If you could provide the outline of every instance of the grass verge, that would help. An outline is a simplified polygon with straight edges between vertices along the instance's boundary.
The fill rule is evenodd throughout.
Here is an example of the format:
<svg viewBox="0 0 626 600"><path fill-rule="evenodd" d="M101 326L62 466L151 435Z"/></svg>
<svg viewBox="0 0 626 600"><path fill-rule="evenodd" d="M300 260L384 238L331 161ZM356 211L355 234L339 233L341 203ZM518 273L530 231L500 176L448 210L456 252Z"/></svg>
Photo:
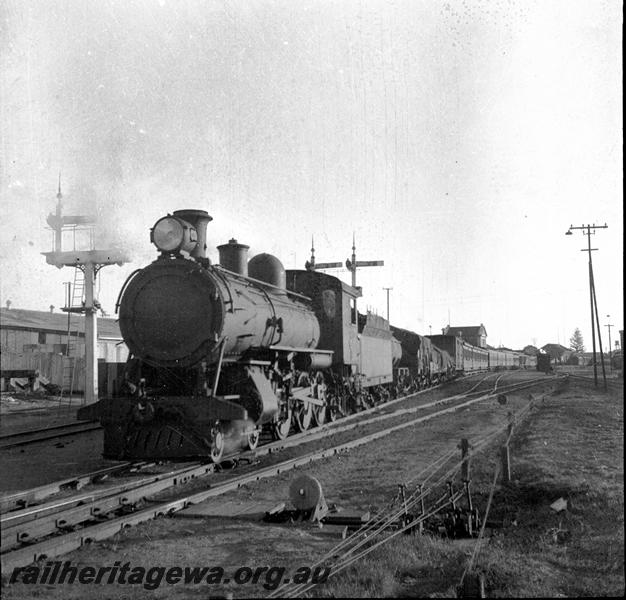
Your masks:
<svg viewBox="0 0 626 600"><path fill-rule="evenodd" d="M513 524L489 530L474 565L474 571L484 573L487 597L536 597L623 596L624 587L623 394L604 394L570 384L568 388L545 400L515 432L511 449L512 481L508 486L499 485L495 492L489 519ZM474 548L475 540L454 541L424 535L400 537L383 546L315 590L312 595L322 597L453 597ZM483 511L486 504L498 450L494 447L473 459L472 473L475 504ZM560 497L567 501L567 509L558 514L549 506Z"/></svg>

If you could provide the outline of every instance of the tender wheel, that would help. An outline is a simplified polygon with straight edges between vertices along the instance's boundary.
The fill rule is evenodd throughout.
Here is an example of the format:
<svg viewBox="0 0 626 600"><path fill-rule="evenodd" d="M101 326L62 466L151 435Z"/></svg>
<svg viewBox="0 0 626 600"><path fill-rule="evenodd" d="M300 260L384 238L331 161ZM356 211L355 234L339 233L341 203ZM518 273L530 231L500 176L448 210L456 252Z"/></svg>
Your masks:
<svg viewBox="0 0 626 600"><path fill-rule="evenodd" d="M275 440L283 440L288 437L291 426L291 418L286 419L272 424L271 428L272 430L272 435Z"/></svg>
<svg viewBox="0 0 626 600"><path fill-rule="evenodd" d="M250 450L255 450L258 445L260 437L260 433L258 430L247 434L247 448Z"/></svg>
<svg viewBox="0 0 626 600"><path fill-rule="evenodd" d="M313 414L312 406L309 402L303 403L295 409L293 414L294 418L295 424L298 430L302 432L306 431L311 425Z"/></svg>
<svg viewBox="0 0 626 600"><path fill-rule="evenodd" d="M319 426L323 425L326 421L327 415L327 407L324 405L320 406L316 404L313 409L313 419L316 425Z"/></svg>
<svg viewBox="0 0 626 600"><path fill-rule="evenodd" d="M214 463L218 464L221 460L223 456L225 443L224 436L221 425L218 423L213 427L212 432L212 442L210 454L210 457Z"/></svg>
<svg viewBox="0 0 626 600"><path fill-rule="evenodd" d="M331 394L327 396L327 417L329 421L333 422L340 418L344 417L345 415L343 408L344 403L341 398Z"/></svg>

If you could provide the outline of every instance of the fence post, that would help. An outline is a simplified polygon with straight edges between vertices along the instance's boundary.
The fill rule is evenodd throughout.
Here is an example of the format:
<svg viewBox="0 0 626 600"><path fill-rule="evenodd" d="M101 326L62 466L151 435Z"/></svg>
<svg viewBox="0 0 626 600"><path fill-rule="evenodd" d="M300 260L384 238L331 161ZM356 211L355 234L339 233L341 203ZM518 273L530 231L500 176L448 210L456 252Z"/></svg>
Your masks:
<svg viewBox="0 0 626 600"><path fill-rule="evenodd" d="M464 598L486 598L485 586L485 582L483 573L476 573L472 572L467 574L457 592L457 597Z"/></svg>
<svg viewBox="0 0 626 600"><path fill-rule="evenodd" d="M463 481L470 481L470 459L469 444L468 439L462 437L460 444L461 451L462 455L461 476Z"/></svg>
<svg viewBox="0 0 626 600"><path fill-rule="evenodd" d="M515 416L513 412L509 411L507 414L508 420L509 422L507 428L507 445L510 439L511 439L515 420Z"/></svg>
<svg viewBox="0 0 626 600"><path fill-rule="evenodd" d="M417 484L416 489L419 498L420 504L420 514L419 512L420 521L418 527L421 534L424 530L424 518L425 512L424 499L422 487L422 484Z"/></svg>
<svg viewBox="0 0 626 600"><path fill-rule="evenodd" d="M502 478L503 483L509 483L511 479L509 445L505 444L500 447L501 470Z"/></svg>
<svg viewBox="0 0 626 600"><path fill-rule="evenodd" d="M515 418L514 412L509 411L507 414L508 419L507 432L507 436L505 444L501 446L500 451L501 471L503 483L509 483L511 479L510 456L510 451L509 444L512 436Z"/></svg>

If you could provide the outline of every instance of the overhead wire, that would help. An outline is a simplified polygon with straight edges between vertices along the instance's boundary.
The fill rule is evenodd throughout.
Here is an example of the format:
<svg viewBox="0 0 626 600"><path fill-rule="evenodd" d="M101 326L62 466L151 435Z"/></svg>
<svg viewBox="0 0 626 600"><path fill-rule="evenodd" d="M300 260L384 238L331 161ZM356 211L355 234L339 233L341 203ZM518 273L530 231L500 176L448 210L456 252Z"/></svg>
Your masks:
<svg viewBox="0 0 626 600"><path fill-rule="evenodd" d="M400 509L390 515L381 514L376 521L375 526L362 528L352 536L351 541L360 536L366 534L354 547L344 552L342 556L347 556L353 553L360 548L366 543L371 541L372 538L382 532L404 514L425 496L429 490L422 490L420 493L414 492L406 501ZM319 566L326 560L336 555L345 546L349 544L347 539L330 551L315 564L314 567ZM444 473L430 489L433 488L455 472L460 469L461 461L460 461ZM447 493L436 502L440 503ZM292 595L295 590L291 589L288 594ZM387 536L382 542L392 538ZM455 497L463 494L460 491ZM278 597L277 593L270 597Z"/></svg>
<svg viewBox="0 0 626 600"><path fill-rule="evenodd" d="M484 535L487 519L493 498L498 475L500 474L500 464L497 464L494 471L494 475L486 508L481 527L472 555L468 564L463 572L459 585L462 586L467 573L472 569L476 558Z"/></svg>
<svg viewBox="0 0 626 600"><path fill-rule="evenodd" d="M340 556L330 573L334 575L343 570L381 545L394 538L400 533L418 525L440 511L451 502L455 501L464 495L464 491L458 491L450 498L447 491L435 503L435 507L448 497L448 501L441 506L419 515L413 520L367 548L362 548L375 537L383 532L422 500L435 488L459 471L466 458L462 458L454 464L426 489L423 485L406 498L399 509L393 512L391 510L397 495L388 506L377 514L375 518L337 545L316 562L312 568L318 567L328 560ZM456 448L445 453L426 467L407 483L413 482L428 471L433 471L422 481L427 482L439 469L450 460L456 452ZM268 597L282 597L285 593L292 597L303 594L316 584L290 584L278 589ZM478 453L493 441L510 423L498 425L494 430L480 438L473 444L473 454ZM497 465L480 535L484 532L485 524L495 488L495 482L500 471ZM520 420L530 409L532 402L530 402L515 415L515 421ZM512 427L507 436L506 445L510 442L513 431ZM360 553L354 554L358 549L362 549ZM474 553L478 552L477 546Z"/></svg>

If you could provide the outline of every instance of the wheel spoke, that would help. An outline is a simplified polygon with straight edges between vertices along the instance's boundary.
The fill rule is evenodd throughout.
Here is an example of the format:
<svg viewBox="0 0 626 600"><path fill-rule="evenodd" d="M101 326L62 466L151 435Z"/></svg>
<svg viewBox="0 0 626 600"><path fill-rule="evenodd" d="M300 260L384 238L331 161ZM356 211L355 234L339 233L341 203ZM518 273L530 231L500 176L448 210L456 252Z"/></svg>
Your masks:
<svg viewBox="0 0 626 600"><path fill-rule="evenodd" d="M326 421L327 413L327 406L323 405L322 406L316 405L313 409L313 417L316 425L319 426L323 425Z"/></svg>
<svg viewBox="0 0 626 600"><path fill-rule="evenodd" d="M312 414L313 412L310 403L303 403L301 406L297 407L294 413L294 419L297 429L302 432L305 431L310 427L312 419Z"/></svg>

